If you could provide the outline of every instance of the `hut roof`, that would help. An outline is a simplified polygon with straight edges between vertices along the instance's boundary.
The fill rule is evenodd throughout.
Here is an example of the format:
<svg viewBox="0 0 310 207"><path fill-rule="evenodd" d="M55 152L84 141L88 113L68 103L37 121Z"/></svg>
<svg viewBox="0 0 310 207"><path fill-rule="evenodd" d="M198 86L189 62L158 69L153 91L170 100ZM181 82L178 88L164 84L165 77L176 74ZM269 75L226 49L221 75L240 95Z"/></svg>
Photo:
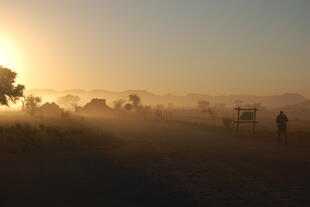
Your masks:
<svg viewBox="0 0 310 207"><path fill-rule="evenodd" d="M46 114L52 114L50 115L54 114L57 115L63 112L63 110L54 102L51 103L47 102L43 104L39 109L40 112Z"/></svg>
<svg viewBox="0 0 310 207"><path fill-rule="evenodd" d="M93 99L83 107L79 107L78 110L78 112L87 113L95 113L110 112L112 109L108 106L106 104L106 100L104 99L100 99L94 98L96 99Z"/></svg>

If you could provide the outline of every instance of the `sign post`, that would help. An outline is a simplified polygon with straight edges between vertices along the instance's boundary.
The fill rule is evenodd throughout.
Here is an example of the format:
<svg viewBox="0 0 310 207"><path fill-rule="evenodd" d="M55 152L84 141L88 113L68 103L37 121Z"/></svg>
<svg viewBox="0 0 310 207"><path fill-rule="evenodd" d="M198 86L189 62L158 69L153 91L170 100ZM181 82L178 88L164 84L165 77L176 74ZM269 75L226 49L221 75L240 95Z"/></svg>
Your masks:
<svg viewBox="0 0 310 207"><path fill-rule="evenodd" d="M243 108L239 107L234 110L237 111L237 117L235 121L234 122L236 125L236 132L238 133L240 128L240 124L248 123L253 125L252 130L253 130L253 134L255 134L256 126L256 125L258 122L256 121L257 113L258 109L256 107L254 108Z"/></svg>

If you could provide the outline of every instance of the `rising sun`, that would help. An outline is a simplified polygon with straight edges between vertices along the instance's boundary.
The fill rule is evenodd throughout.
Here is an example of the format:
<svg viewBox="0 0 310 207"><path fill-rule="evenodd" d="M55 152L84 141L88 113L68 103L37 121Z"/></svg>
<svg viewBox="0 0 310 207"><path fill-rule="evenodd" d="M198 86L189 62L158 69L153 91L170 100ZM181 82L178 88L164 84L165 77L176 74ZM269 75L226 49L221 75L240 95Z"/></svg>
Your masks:
<svg viewBox="0 0 310 207"><path fill-rule="evenodd" d="M11 64L9 60L8 54L6 50L2 44L0 46L0 65L4 66L5 67L10 67Z"/></svg>
<svg viewBox="0 0 310 207"><path fill-rule="evenodd" d="M18 73L20 72L20 66L21 61L20 56L17 49L13 43L9 39L5 37L0 35L0 65L4 67L9 68Z"/></svg>

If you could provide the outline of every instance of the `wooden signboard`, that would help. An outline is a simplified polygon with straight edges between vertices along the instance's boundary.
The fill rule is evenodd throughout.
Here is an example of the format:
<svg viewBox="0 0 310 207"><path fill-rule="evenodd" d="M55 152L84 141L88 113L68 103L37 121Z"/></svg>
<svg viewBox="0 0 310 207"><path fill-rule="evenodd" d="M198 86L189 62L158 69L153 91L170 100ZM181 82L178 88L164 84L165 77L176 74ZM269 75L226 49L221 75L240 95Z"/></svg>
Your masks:
<svg viewBox="0 0 310 207"><path fill-rule="evenodd" d="M256 115L258 110L255 106L255 108L245 108L237 107L239 108L235 108L235 110L237 113L236 120L234 122L236 125L236 130L238 133L240 126L240 124L252 124L253 126L253 135L255 132L256 125L258 122L256 120Z"/></svg>

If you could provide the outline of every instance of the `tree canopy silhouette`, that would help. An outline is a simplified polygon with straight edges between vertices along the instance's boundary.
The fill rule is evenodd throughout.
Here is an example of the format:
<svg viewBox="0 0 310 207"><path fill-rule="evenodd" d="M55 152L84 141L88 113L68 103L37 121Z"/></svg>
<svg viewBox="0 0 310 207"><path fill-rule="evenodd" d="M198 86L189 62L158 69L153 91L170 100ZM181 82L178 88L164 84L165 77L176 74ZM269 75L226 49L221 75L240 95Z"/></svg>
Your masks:
<svg viewBox="0 0 310 207"><path fill-rule="evenodd" d="M137 94L130 94L129 97L129 101L132 102L132 106L135 108L137 108L139 105L141 101L140 95L139 97Z"/></svg>
<svg viewBox="0 0 310 207"><path fill-rule="evenodd" d="M122 99L118 99L119 100L115 100L113 103L114 107L114 109L120 110L124 107L123 106L126 102L126 100Z"/></svg>
<svg viewBox="0 0 310 207"><path fill-rule="evenodd" d="M79 101L80 101L80 97L79 96L67 95L66 96L58 97L57 102L59 104L67 107L69 106L76 107Z"/></svg>
<svg viewBox="0 0 310 207"><path fill-rule="evenodd" d="M32 95L28 95L30 96L26 97L26 100L24 104L24 109L28 114L32 116L35 115L36 111L38 110L39 106L42 101L43 100L39 97Z"/></svg>
<svg viewBox="0 0 310 207"><path fill-rule="evenodd" d="M200 100L199 102L198 100L198 108L200 109L201 113L206 113L210 105L210 103L209 102L204 100Z"/></svg>
<svg viewBox="0 0 310 207"><path fill-rule="evenodd" d="M129 112L130 111L131 111L133 107L132 104L128 103L127 104L126 103L124 107L125 109L125 110Z"/></svg>
<svg viewBox="0 0 310 207"><path fill-rule="evenodd" d="M9 106L9 104L10 102L15 103L19 98L23 96L23 92L25 88L25 86L20 84L16 85L15 84L15 80L18 74L9 69L2 66L0 66L0 105L4 105Z"/></svg>

